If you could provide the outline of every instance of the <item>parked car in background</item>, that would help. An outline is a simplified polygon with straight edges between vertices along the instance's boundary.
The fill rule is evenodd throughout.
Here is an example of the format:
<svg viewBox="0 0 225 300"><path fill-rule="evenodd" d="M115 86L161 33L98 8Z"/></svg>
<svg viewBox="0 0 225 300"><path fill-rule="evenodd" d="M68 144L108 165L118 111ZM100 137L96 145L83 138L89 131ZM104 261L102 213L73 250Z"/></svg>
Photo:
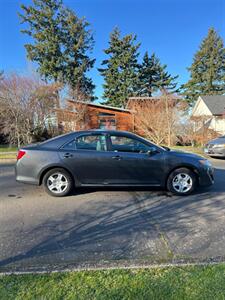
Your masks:
<svg viewBox="0 0 225 300"><path fill-rule="evenodd" d="M215 157L224 157L225 159L225 136L220 136L222 137L219 137L210 141L206 144L204 148L204 152L210 156Z"/></svg>
<svg viewBox="0 0 225 300"><path fill-rule="evenodd" d="M26 147L19 150L16 168L16 180L20 182L29 183L39 185L43 184L46 190L50 195L57 196L64 196L69 194L74 187L87 186L159 186L179 195L187 195L194 191L198 185L205 186L209 186L214 182L213 175L213 169L210 162L206 159L200 156L194 154L170 150L156 145L132 133L119 131L94 130L71 133L54 138L39 144Z"/></svg>

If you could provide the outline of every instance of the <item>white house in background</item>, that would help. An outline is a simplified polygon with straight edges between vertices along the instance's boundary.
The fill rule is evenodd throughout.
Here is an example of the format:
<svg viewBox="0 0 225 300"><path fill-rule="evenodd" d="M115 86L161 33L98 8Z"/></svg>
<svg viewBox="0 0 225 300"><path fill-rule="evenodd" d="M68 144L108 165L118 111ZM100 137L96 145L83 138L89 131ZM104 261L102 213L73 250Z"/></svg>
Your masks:
<svg viewBox="0 0 225 300"><path fill-rule="evenodd" d="M193 109L192 113L192 117L204 117L204 125L220 134L225 135L225 95L213 95L211 96L199 96L197 101Z"/></svg>

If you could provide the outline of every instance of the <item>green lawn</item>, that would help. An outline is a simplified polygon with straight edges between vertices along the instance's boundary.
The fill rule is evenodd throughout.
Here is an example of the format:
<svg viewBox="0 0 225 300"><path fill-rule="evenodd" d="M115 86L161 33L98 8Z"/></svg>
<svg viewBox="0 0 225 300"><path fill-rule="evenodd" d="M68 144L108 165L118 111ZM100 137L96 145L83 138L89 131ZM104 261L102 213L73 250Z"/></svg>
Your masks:
<svg viewBox="0 0 225 300"><path fill-rule="evenodd" d="M225 264L206 266L172 267L151 269L94 271L85 271L66 273L59 273L40 275L12 275L0 277L0 300L19 299L23 300L34 299L84 299L91 300L98 299L113 300L120 299L139 300L144 299L148 300L157 299L178 299L225 299Z"/></svg>
<svg viewBox="0 0 225 300"><path fill-rule="evenodd" d="M18 148L16 147L11 147L3 145L0 145L0 152L17 152Z"/></svg>
<svg viewBox="0 0 225 300"><path fill-rule="evenodd" d="M205 155L203 151L203 148L201 147L184 146L183 146L172 146L171 149L184 151L189 152L191 152L202 155Z"/></svg>

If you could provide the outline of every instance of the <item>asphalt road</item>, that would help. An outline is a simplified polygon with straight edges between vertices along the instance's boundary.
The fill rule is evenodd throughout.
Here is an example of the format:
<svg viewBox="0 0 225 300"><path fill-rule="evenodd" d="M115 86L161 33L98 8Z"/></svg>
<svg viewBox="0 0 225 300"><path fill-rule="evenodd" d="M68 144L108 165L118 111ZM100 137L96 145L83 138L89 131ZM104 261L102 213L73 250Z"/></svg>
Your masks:
<svg viewBox="0 0 225 300"><path fill-rule="evenodd" d="M186 197L172 196L164 191L157 190L103 189L99 190L87 189L78 191L71 196L64 198L52 198L43 192L42 187L38 187L20 184L15 182L13 165L0 165L0 271L19 271L48 270L83 267L127 265L139 265L169 262L187 262L221 260L225 260L225 160L212 160L215 167L215 185L211 188L199 190L196 194Z"/></svg>

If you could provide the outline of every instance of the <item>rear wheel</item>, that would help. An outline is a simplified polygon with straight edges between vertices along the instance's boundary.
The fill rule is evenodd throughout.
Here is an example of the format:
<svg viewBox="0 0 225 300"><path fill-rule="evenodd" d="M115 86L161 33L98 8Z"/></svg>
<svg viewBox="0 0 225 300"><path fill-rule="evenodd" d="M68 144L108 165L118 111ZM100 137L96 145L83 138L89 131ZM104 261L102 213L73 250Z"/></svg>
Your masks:
<svg viewBox="0 0 225 300"><path fill-rule="evenodd" d="M188 195L192 193L196 188L197 184L197 179L195 173L189 169L185 168L181 168L174 170L169 176L167 182L167 189L171 192L177 195Z"/></svg>
<svg viewBox="0 0 225 300"><path fill-rule="evenodd" d="M47 193L51 195L51 196L60 197L68 195L71 191L73 187L73 180L71 176L66 170L59 168L54 168L56 169L52 169L46 173L43 179L44 187Z"/></svg>

